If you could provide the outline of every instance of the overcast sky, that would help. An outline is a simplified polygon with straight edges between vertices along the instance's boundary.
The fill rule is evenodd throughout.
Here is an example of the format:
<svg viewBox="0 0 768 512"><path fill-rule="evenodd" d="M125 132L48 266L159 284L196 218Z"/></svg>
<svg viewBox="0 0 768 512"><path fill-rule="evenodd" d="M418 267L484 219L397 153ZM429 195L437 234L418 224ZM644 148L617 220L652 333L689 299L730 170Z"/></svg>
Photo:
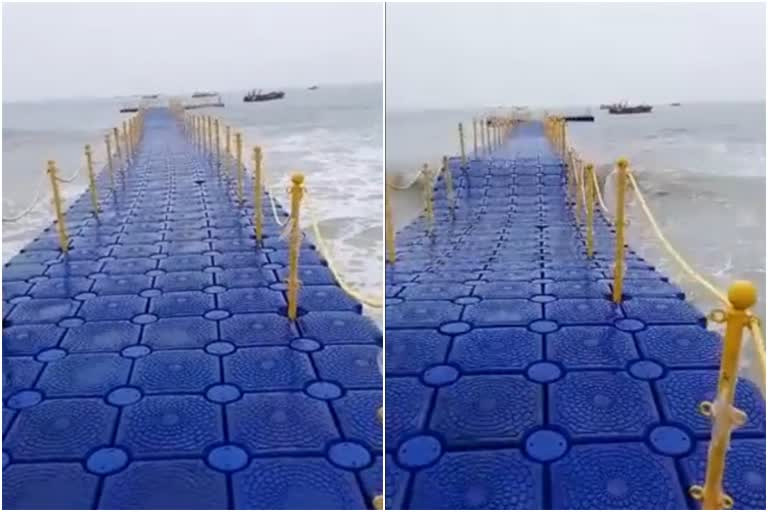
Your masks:
<svg viewBox="0 0 768 512"><path fill-rule="evenodd" d="M655 4L386 4L386 42L387 108L496 106L501 105L568 105L605 103L619 100L656 102L765 99L765 6L761 4Z"/></svg>
<svg viewBox="0 0 768 512"><path fill-rule="evenodd" d="M50 97L83 97L164 92L171 93L205 89L228 90L256 87L306 86L312 84L372 82L382 81L383 6L379 4L99 4L3 4L3 101L14 101Z"/></svg>

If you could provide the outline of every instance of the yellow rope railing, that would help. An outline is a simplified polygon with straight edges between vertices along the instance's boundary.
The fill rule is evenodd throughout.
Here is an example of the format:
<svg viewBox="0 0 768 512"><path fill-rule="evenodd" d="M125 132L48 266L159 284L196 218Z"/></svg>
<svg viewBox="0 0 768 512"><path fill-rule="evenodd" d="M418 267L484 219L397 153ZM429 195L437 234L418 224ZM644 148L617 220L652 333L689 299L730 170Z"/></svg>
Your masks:
<svg viewBox="0 0 768 512"><path fill-rule="evenodd" d="M696 271L671 244L667 239L659 226L642 193L632 172L628 172L627 174L638 199L638 203L650 224L655 235L660 241L663 247L689 276L697 282L715 298L724 305L729 306L730 302L727 295L721 291L713 284ZM761 331L759 317L748 311L748 313L752 319L749 325L753 347L757 357L758 369L761 377L760 388L765 399L765 379L766 367L765 344Z"/></svg>
<svg viewBox="0 0 768 512"><path fill-rule="evenodd" d="M88 170L89 187L92 195L94 194L96 174L93 173L93 155L89 145L85 145L86 165L82 165L77 168L71 176L65 177L59 176L59 170L57 166L53 174L56 183L72 184L81 175L84 170ZM17 222L31 214L44 198L46 197L44 183L50 179L51 173L47 171L41 174L36 190L35 196L28 206L18 213L2 217L2 223L13 223ZM113 185L113 164L109 131L105 138L107 145L108 170L110 174L110 178ZM137 140L141 129L140 126L141 114L138 114L129 120L135 128ZM58 202L62 201L60 192L56 190L55 196L58 197ZM59 209L63 209L63 204L54 205L54 210ZM98 210L98 206L94 206L94 211ZM117 148L119 152L119 143Z"/></svg>
<svg viewBox="0 0 768 512"><path fill-rule="evenodd" d="M423 168L415 176L407 185L398 185L387 179L387 184L386 182L387 187L397 190L408 190L421 180L423 179Z"/></svg>
<svg viewBox="0 0 768 512"><path fill-rule="evenodd" d="M314 208L309 206L305 209L309 214L312 229L316 241L322 255L326 261L331 272L339 285L347 294L366 306L379 309L383 307L383 300L365 296L361 293L351 287L342 277L331 257L326 242L319 229L317 219L314 213ZM307 204L310 196L309 195L305 189L304 197Z"/></svg>
<svg viewBox="0 0 768 512"><path fill-rule="evenodd" d="M306 211L310 220L311 227L319 249L327 264L329 269L342 290L357 301L367 306L378 309L384 306L383 300L366 296L351 286L341 275L336 264L333 260L328 245L319 228L317 219L314 210L309 204L310 197L304 185L301 185ZM275 197L275 187L263 163L259 173L264 184L264 189L267 193L275 222L280 226L286 226L289 219L281 219ZM245 147L246 143L241 138L239 147ZM240 168L243 164L239 158L236 165ZM239 181L238 188L238 193L243 183ZM241 137L240 132L236 132L236 137ZM220 124L218 118L216 122Z"/></svg>
<svg viewBox="0 0 768 512"><path fill-rule="evenodd" d="M10 223L17 222L31 213L38 205L43 198L45 190L44 185L46 178L46 174L41 174L40 180L38 185L36 194L34 198L31 202L28 207L24 208L21 212L11 216L2 216L2 223Z"/></svg>
<svg viewBox="0 0 768 512"><path fill-rule="evenodd" d="M727 295L711 282L698 272L692 266L669 241L663 232L640 188L634 173L627 166L626 175L630 185L635 192L635 196L642 212L648 221L653 233L663 248L689 277L704 288L716 300L726 306L730 305ZM765 399L766 350L759 317L748 311L751 319L749 326L751 334L752 345L755 351L757 367L760 379L758 383L762 394ZM591 178L593 182L596 197L601 209L611 222L616 223L611 217L610 212L604 201L596 174L593 171ZM551 128L547 128L548 137L556 145L561 142L562 135L558 130L558 121L555 117L551 124ZM577 195L585 194L584 179L580 180L576 179L576 186L582 190L576 192ZM571 147L572 155L578 155ZM578 157L574 156L573 161L578 161Z"/></svg>
<svg viewBox="0 0 768 512"><path fill-rule="evenodd" d="M664 248L681 267L687 274L706 289L723 304L728 304L727 296L695 270L670 243L662 231L655 217L651 211L643 194L639 187L635 177L632 171L627 168L627 176L632 187L635 191L639 206L645 215L655 235L659 240Z"/></svg>

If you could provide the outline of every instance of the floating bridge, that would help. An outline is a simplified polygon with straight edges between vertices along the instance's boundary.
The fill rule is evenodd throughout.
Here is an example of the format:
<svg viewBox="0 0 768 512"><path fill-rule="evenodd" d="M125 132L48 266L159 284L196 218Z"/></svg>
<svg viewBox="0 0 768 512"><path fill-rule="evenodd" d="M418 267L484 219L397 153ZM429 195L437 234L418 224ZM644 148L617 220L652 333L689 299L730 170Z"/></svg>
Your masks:
<svg viewBox="0 0 768 512"><path fill-rule="evenodd" d="M719 335L706 329L706 317L685 299L684 292L633 251L626 249L621 301L612 301L616 233L610 220L598 210L593 225L594 255L587 256L585 222L577 218L563 152L556 151L541 123L522 123L491 152L484 151L473 158L451 159L433 189L428 179L426 214L396 234L395 260L386 269L386 326L385 437L386 507L390 509L687 509L702 506L691 494L691 486L704 486L713 422L700 411L700 403L715 400L723 343ZM746 415L745 423L732 431L722 488L737 509L765 509L765 400L753 382L738 379L734 405Z"/></svg>
<svg viewBox="0 0 768 512"><path fill-rule="evenodd" d="M94 197L86 193L61 214L67 226L66 253L60 247L59 221L39 235L3 268L3 499L4 509L166 509L307 509L372 509L382 491L382 425L377 413L382 404L381 375L376 363L383 335L361 311L361 305L342 292L322 257L305 241L300 248L298 319L290 321L285 311L289 248L276 221L266 216L261 244L254 237L252 197L239 204L234 191L234 160L229 154L217 158L212 146L201 152L191 121L176 110L157 108L144 111L131 124L131 142L118 160L94 180ZM253 190L253 181L245 175L245 191Z"/></svg>

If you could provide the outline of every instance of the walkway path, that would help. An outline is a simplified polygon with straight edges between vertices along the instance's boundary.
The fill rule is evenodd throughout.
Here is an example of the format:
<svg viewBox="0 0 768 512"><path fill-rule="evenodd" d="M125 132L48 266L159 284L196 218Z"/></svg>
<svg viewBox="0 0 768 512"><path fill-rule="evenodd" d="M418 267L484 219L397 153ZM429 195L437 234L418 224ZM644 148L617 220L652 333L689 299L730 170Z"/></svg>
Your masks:
<svg viewBox="0 0 768 512"><path fill-rule="evenodd" d="M598 219L595 260L587 259L584 238L566 201L563 165L545 138L540 124L518 126L515 135L489 158L473 159L465 171L455 159L450 163L456 195L455 219L451 214L442 177L435 187L435 221L431 237L424 216L397 234L397 263L387 268L386 348L386 450L387 508L676 509L698 506L687 494L689 485L702 483L711 422L697 411L700 401L714 399L721 348L720 337L706 330L704 315L685 301L682 291L630 250L624 291L628 298L618 307L610 299L614 239L608 222ZM748 423L736 430L727 461L725 489L736 501L736 508L765 509L765 406L759 390L748 381L738 383L736 406L748 413Z"/></svg>
<svg viewBox="0 0 768 512"><path fill-rule="evenodd" d="M313 247L305 243L300 256L302 286L299 299L301 317L293 325L285 315L286 243L279 239L280 228L265 211L265 247L258 247L252 235L250 203L240 210L224 176L184 138L179 124L167 109L152 109L145 113L144 137L136 157L111 195L105 171L99 179L103 212L96 221L86 194L67 213L72 249L62 257L54 229L49 228L3 268L3 508L169 508L184 509L371 508L373 497L381 493L381 426L376 413L382 402L381 379L376 363L382 335L339 288Z"/></svg>

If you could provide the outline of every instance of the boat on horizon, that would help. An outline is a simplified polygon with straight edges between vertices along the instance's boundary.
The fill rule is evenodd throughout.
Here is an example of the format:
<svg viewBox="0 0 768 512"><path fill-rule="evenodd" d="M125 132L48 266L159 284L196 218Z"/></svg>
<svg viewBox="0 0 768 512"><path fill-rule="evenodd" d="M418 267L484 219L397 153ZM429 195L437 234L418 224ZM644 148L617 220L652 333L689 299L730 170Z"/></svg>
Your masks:
<svg viewBox="0 0 768 512"><path fill-rule="evenodd" d="M308 90L317 90L319 88L318 85L313 85L309 87Z"/></svg>
<svg viewBox="0 0 768 512"><path fill-rule="evenodd" d="M671 105L670 106L678 107L681 106L681 103L677 102L673 102L669 104Z"/></svg>
<svg viewBox="0 0 768 512"><path fill-rule="evenodd" d="M184 109L186 110L219 107L223 107L225 106L222 101L221 96L217 96L217 100L213 102L194 103L190 104L184 105Z"/></svg>
<svg viewBox="0 0 768 512"><path fill-rule="evenodd" d="M244 96L243 101L246 102L257 102L274 100L281 99L286 95L283 91L274 91L266 93L262 93L260 89L257 93L257 91L254 89Z"/></svg>
<svg viewBox="0 0 768 512"><path fill-rule="evenodd" d="M651 105L643 104L635 105L633 106L626 103L621 103L619 104L611 105L608 109L610 114L629 114L646 113L650 113L653 107Z"/></svg>
<svg viewBox="0 0 768 512"><path fill-rule="evenodd" d="M213 97L218 96L218 92L203 92L195 91L191 96L192 98Z"/></svg>

